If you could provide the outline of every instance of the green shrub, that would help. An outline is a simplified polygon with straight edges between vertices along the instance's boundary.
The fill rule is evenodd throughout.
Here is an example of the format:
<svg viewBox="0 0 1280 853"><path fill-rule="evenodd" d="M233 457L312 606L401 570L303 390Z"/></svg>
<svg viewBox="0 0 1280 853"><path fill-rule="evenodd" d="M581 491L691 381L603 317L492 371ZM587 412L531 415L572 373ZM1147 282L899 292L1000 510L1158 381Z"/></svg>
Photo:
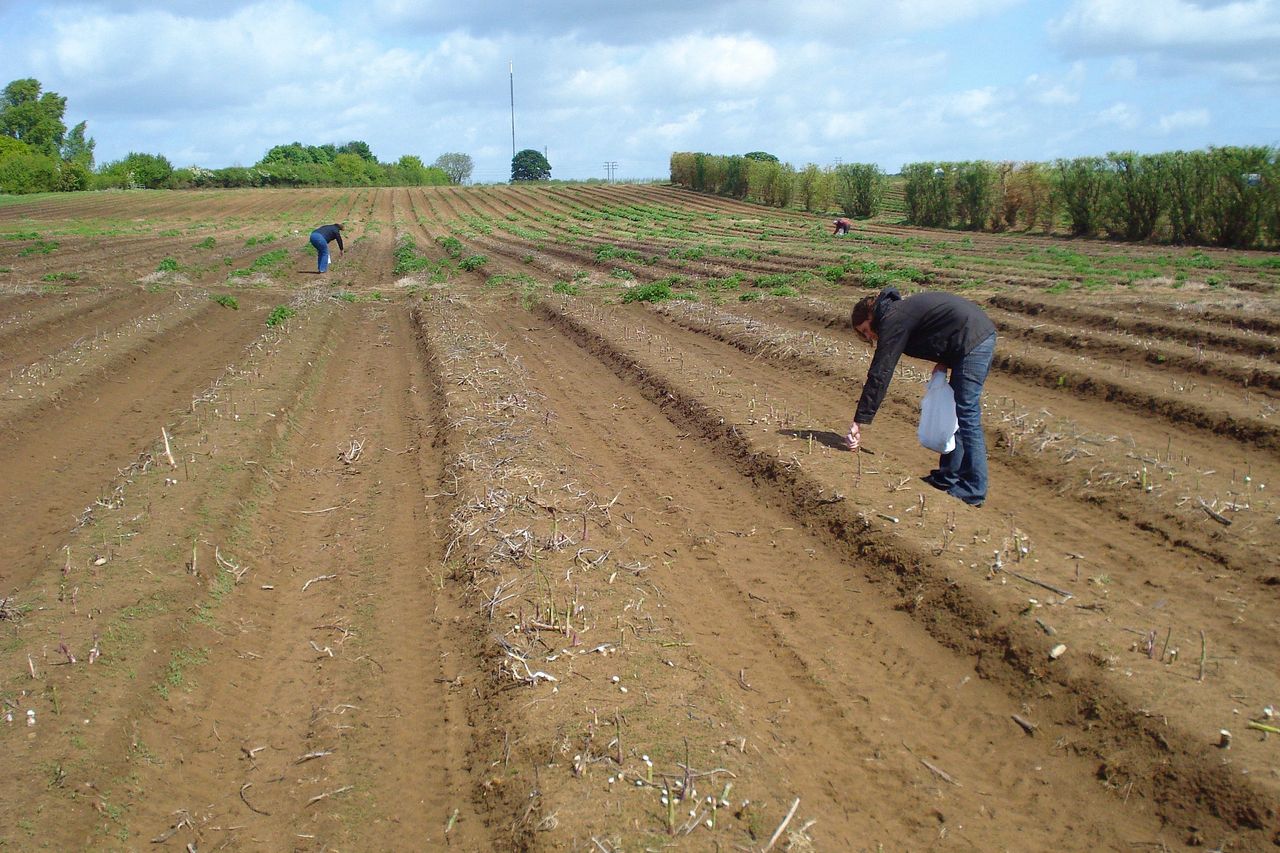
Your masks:
<svg viewBox="0 0 1280 853"><path fill-rule="evenodd" d="M278 305L270 313L266 321L267 327L274 327L282 324L292 317L296 316L296 311L286 305Z"/></svg>
<svg viewBox="0 0 1280 853"><path fill-rule="evenodd" d="M885 180L883 173L876 164L851 163L837 166L834 171L832 177L836 199L846 217L867 218L877 215L883 199Z"/></svg>
<svg viewBox="0 0 1280 853"><path fill-rule="evenodd" d="M596 257L597 261L603 261L613 259L619 259L643 264L645 261L643 256L640 252L633 250L623 249L610 245L602 245L597 248Z"/></svg>
<svg viewBox="0 0 1280 853"><path fill-rule="evenodd" d="M430 267L434 262L429 258L418 254L416 244L411 236L403 235L397 241L393 254L395 261L393 270L396 275L403 275Z"/></svg>
<svg viewBox="0 0 1280 853"><path fill-rule="evenodd" d="M451 236L436 237L436 241L442 248L448 257L456 260L462 257L464 246L460 241Z"/></svg>
<svg viewBox="0 0 1280 853"><path fill-rule="evenodd" d="M567 282L557 281L552 288L553 292L568 295L575 296L579 294L579 288L576 286Z"/></svg>
<svg viewBox="0 0 1280 853"><path fill-rule="evenodd" d="M253 261L249 267L234 270L228 274L232 277L247 277L255 273L271 273L288 260L288 250L281 248L266 253Z"/></svg>
<svg viewBox="0 0 1280 853"><path fill-rule="evenodd" d="M38 254L50 254L58 249L59 245L56 241L38 240L31 245L26 247L18 253L19 257L23 257Z"/></svg>
<svg viewBox="0 0 1280 853"><path fill-rule="evenodd" d="M175 258L170 257L166 257L158 264L157 271L160 272L174 272L179 269L179 265Z"/></svg>
<svg viewBox="0 0 1280 853"><path fill-rule="evenodd" d="M483 255L473 255L458 261L458 268L465 271L474 271L487 264L488 260L487 256Z"/></svg>
<svg viewBox="0 0 1280 853"><path fill-rule="evenodd" d="M622 299L623 303L640 302L647 302L654 303L673 298L671 286L664 281L656 281L651 283L634 287L623 294Z"/></svg>
<svg viewBox="0 0 1280 853"><path fill-rule="evenodd" d="M216 241L213 236L209 236L194 245L193 248L200 249L210 249L214 248Z"/></svg>

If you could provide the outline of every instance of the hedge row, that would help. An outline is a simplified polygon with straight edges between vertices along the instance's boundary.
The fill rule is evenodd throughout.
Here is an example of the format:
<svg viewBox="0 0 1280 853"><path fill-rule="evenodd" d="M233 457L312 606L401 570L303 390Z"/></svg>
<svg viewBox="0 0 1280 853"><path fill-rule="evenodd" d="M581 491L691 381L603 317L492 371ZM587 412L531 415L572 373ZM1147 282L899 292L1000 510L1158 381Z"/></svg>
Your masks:
<svg viewBox="0 0 1280 853"><path fill-rule="evenodd" d="M1239 248L1280 245L1280 160L1274 147L1216 147L1200 151L1179 151L1149 155L1124 152L1039 163L946 162L909 164L902 169L907 222L916 225L988 230L1040 228L1048 234L1062 225L1074 236L1101 236L1130 241L1164 240L1175 243L1216 245Z"/></svg>
<svg viewBox="0 0 1280 853"><path fill-rule="evenodd" d="M848 216L868 217L878 214L884 191L885 177L875 164L846 164L825 170L811 163L799 171L767 154L725 155L685 152L671 154L670 171L672 183L690 189L781 207L797 204L807 210L826 212L835 204Z"/></svg>

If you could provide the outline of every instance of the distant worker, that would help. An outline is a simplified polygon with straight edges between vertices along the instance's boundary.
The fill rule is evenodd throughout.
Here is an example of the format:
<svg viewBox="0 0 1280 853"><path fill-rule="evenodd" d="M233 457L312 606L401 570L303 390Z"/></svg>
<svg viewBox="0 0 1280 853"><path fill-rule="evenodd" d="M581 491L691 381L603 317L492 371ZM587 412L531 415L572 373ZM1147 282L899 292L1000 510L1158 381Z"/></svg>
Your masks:
<svg viewBox="0 0 1280 853"><path fill-rule="evenodd" d="M840 217L834 221L834 228L832 236L839 235L844 235L848 234L851 223L847 218Z"/></svg>
<svg viewBox="0 0 1280 853"><path fill-rule="evenodd" d="M987 496L988 484L987 452L981 420L982 390L992 362L996 343L996 326L976 303L946 292L923 292L903 298L895 287L887 287L877 295L867 296L855 304L851 314L851 326L862 339L876 348L846 442L850 450L858 450L862 440L862 427L871 423L883 399L901 354L936 362L934 372L950 370L949 383L954 393L958 425L954 451L941 455L938 467L922 479L928 484L974 506L982 506Z"/></svg>
<svg viewBox="0 0 1280 853"><path fill-rule="evenodd" d="M330 261L329 243L336 240L340 252L345 253L342 237L343 225L338 223L321 226L310 234L310 243L318 252L317 262L318 266L317 273L321 274L327 271Z"/></svg>

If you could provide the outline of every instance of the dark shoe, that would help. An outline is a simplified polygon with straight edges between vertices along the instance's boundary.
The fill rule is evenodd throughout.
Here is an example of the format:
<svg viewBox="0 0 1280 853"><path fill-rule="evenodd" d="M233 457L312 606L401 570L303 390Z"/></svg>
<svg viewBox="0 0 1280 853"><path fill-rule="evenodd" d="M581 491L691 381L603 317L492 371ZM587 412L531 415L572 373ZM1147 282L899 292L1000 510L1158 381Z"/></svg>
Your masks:
<svg viewBox="0 0 1280 853"><path fill-rule="evenodd" d="M919 477L922 481L932 487L941 491L946 491L949 487L941 484L933 478L932 474Z"/></svg>
<svg viewBox="0 0 1280 853"><path fill-rule="evenodd" d="M965 498L952 494L952 496L975 508L979 508L983 506L985 502L985 499L977 499Z"/></svg>

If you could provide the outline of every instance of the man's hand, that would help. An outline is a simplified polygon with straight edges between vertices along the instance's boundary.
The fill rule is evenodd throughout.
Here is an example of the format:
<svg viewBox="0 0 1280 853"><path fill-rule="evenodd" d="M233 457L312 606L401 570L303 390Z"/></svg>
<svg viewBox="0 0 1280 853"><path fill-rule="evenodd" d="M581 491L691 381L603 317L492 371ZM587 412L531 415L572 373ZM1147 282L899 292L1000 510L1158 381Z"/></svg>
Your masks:
<svg viewBox="0 0 1280 853"><path fill-rule="evenodd" d="M945 373L949 370L948 366L942 363L936 363L933 369L934 373L941 372Z"/></svg>
<svg viewBox="0 0 1280 853"><path fill-rule="evenodd" d="M861 433L860 426L857 422L853 422L850 427L846 437L846 442L847 448L851 451L855 451L860 447L861 441Z"/></svg>

